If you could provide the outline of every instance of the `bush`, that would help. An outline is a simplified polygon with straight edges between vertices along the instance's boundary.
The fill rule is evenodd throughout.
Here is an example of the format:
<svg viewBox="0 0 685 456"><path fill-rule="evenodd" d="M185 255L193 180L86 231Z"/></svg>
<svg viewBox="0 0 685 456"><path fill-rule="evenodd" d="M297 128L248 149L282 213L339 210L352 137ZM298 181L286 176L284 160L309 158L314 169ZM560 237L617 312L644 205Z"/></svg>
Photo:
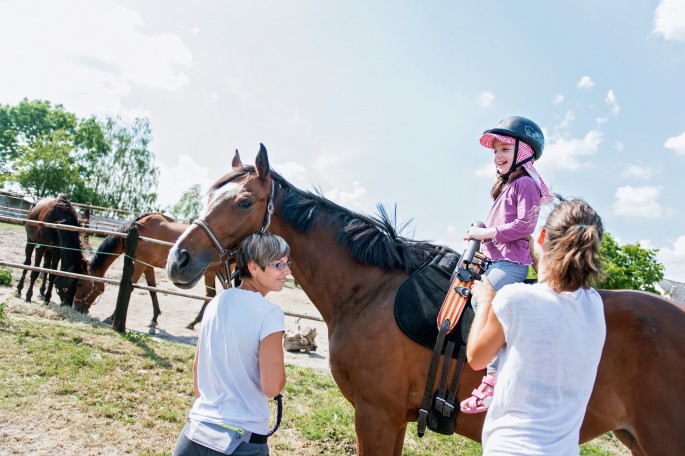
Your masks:
<svg viewBox="0 0 685 456"><path fill-rule="evenodd" d="M9 286L11 285L13 280L11 271L9 268L1 267L0 268L0 286Z"/></svg>

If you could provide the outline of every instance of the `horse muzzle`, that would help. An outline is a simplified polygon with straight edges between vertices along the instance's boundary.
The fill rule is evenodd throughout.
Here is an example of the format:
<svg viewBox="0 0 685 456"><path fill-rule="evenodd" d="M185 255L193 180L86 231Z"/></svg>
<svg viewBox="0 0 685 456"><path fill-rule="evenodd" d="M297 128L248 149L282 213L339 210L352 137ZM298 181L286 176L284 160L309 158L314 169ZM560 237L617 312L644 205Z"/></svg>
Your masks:
<svg viewBox="0 0 685 456"><path fill-rule="evenodd" d="M176 287L183 289L189 289L194 287L203 276L206 268L201 266L199 261L193 257L190 251L178 248L175 246L170 249L167 261L166 271L169 279Z"/></svg>

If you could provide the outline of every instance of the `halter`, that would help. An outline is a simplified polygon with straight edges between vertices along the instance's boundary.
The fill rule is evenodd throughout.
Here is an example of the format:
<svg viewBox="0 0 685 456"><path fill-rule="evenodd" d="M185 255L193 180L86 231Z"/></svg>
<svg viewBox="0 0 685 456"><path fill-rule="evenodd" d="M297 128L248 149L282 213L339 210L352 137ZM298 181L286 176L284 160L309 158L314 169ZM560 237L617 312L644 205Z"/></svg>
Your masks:
<svg viewBox="0 0 685 456"><path fill-rule="evenodd" d="M235 257L237 252L237 247L230 250L222 246L218 239L212 231L208 224L200 217L191 223L198 225L207 235L213 245L219 252L219 259L225 268L223 272L217 271L221 282L224 289L229 288L231 279L233 279L237 273L231 276L230 269L230 262L231 258ZM270 227L271 217L274 212L274 201L275 185L272 177L271 189L267 205L267 208L263 224L261 228L261 232L267 232L269 225Z"/></svg>
<svg viewBox="0 0 685 456"><path fill-rule="evenodd" d="M95 302L91 303L92 304L87 304L92 295L98 291L94 280L90 279L89 281L91 284L91 289L89 293L82 299L78 299L74 298L74 303L79 303L83 306L86 307L90 307L90 306L95 304Z"/></svg>

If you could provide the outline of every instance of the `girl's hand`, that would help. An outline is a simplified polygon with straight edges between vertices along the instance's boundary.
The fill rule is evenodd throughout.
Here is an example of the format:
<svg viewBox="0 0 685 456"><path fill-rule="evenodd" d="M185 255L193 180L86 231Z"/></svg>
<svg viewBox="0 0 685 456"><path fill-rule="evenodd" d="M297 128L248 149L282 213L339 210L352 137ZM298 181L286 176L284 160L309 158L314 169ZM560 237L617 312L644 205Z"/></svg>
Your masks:
<svg viewBox="0 0 685 456"><path fill-rule="evenodd" d="M493 238L495 234L495 228L486 228L471 226L467 232L466 240L474 239L479 240L484 240Z"/></svg>

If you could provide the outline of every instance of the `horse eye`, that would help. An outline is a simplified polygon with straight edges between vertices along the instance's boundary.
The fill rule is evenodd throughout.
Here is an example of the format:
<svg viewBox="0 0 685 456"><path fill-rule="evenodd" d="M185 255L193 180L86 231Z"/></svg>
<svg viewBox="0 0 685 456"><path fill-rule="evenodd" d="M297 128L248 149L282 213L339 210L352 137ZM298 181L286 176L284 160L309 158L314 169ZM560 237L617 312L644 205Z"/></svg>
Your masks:
<svg viewBox="0 0 685 456"><path fill-rule="evenodd" d="M242 201L238 202L238 206L242 208L248 208L252 206L252 202L249 200L240 200Z"/></svg>

